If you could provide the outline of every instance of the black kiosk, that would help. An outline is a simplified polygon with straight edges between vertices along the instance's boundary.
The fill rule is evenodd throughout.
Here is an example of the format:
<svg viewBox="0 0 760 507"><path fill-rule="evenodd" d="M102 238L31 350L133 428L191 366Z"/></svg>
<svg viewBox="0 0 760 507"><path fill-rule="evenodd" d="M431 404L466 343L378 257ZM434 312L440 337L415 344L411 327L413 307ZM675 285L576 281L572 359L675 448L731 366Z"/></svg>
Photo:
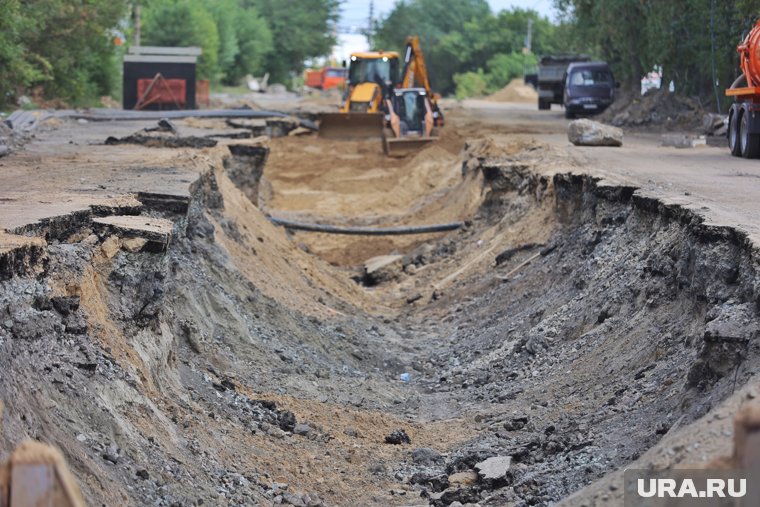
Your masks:
<svg viewBox="0 0 760 507"><path fill-rule="evenodd" d="M201 49L196 47L168 47L136 46L130 48L123 61L123 109L157 110L178 109L196 109L196 70L197 60L201 53Z"/></svg>

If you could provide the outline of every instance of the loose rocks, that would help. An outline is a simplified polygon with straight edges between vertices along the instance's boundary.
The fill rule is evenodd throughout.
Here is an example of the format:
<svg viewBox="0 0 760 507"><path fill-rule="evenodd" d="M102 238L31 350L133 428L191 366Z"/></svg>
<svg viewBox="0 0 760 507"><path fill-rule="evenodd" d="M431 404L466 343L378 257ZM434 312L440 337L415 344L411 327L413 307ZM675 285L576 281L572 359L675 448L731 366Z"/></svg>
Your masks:
<svg viewBox="0 0 760 507"><path fill-rule="evenodd" d="M385 437L385 443L397 445L402 444L411 444L411 439L403 429L397 429L389 435Z"/></svg>
<svg viewBox="0 0 760 507"><path fill-rule="evenodd" d="M412 460L415 464L424 465L430 465L434 464L442 459L442 455L433 449L429 448L419 448L412 451Z"/></svg>
<svg viewBox="0 0 760 507"><path fill-rule="evenodd" d="M365 262L363 281L365 285L372 286L397 279L403 270L403 255L384 255L371 258Z"/></svg>
<svg viewBox="0 0 760 507"><path fill-rule="evenodd" d="M693 148L699 146L706 146L707 142L705 136L699 136L687 134L674 134L663 134L661 137L662 145L668 147L673 147L682 149L687 148Z"/></svg>
<svg viewBox="0 0 760 507"><path fill-rule="evenodd" d="M470 486L476 484L478 480L478 475L475 471L469 470L467 471L455 473L449 476L448 479L449 484L453 486L462 486L460 487Z"/></svg>
<svg viewBox="0 0 760 507"><path fill-rule="evenodd" d="M505 478L505 477L509 470L511 465L511 456L498 456L496 457L489 458L475 465L475 467L478 471L481 478L485 480L497 480Z"/></svg>
<svg viewBox="0 0 760 507"><path fill-rule="evenodd" d="M305 436L308 435L311 430L310 426L306 424L296 424L293 430L293 434Z"/></svg>

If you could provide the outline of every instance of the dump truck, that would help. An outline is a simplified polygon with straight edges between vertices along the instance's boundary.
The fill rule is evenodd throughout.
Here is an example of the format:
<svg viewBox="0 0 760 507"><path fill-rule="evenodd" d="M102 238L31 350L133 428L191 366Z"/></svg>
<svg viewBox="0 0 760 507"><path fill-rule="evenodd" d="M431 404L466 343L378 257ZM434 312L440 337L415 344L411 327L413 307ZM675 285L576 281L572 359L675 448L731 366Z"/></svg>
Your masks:
<svg viewBox="0 0 760 507"><path fill-rule="evenodd" d="M308 87L323 90L327 90L341 87L346 83L347 69L340 67L323 67L322 69L316 70L307 70L305 74L305 85Z"/></svg>
<svg viewBox="0 0 760 507"><path fill-rule="evenodd" d="M760 19L737 47L740 57L740 64L742 73L725 92L726 96L735 98L729 110L729 126L727 134L729 143L730 153L734 156L746 158L758 158L760 154L760 117L758 110L760 102Z"/></svg>
<svg viewBox="0 0 760 507"><path fill-rule="evenodd" d="M551 104L563 104L564 98L564 89L566 73L569 64L575 62L586 62L591 60L589 56L583 55L559 55L557 56L543 56L539 61L537 78L538 106L538 110L547 110L551 108Z"/></svg>

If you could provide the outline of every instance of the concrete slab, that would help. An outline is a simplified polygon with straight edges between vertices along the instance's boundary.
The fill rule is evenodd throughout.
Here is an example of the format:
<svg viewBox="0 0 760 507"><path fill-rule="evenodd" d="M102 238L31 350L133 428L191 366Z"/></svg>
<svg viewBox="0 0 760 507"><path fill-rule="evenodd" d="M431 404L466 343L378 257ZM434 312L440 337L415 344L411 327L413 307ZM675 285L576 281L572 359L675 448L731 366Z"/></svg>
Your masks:
<svg viewBox="0 0 760 507"><path fill-rule="evenodd" d="M167 207L176 212L184 212L190 199L189 188L201 172L208 170L212 160L203 154L203 150L150 148L129 145L107 146L103 143L108 136L124 137L146 127L155 125L155 121L80 123L76 121L52 118L42 122L33 139L18 151L0 159L0 231L29 230L30 226L78 212L100 215L110 213L125 214L137 212L124 208L145 206L151 209Z"/></svg>
<svg viewBox="0 0 760 507"><path fill-rule="evenodd" d="M114 216L101 217L93 219L93 223L96 227L100 226L111 231L120 236L135 237L139 237L165 245L169 243L174 223L165 219L142 216L124 215L116 215Z"/></svg>
<svg viewBox="0 0 760 507"><path fill-rule="evenodd" d="M688 148L694 148L700 146L706 146L707 142L706 137L702 135L680 134L662 134L662 146L674 147L683 149Z"/></svg>

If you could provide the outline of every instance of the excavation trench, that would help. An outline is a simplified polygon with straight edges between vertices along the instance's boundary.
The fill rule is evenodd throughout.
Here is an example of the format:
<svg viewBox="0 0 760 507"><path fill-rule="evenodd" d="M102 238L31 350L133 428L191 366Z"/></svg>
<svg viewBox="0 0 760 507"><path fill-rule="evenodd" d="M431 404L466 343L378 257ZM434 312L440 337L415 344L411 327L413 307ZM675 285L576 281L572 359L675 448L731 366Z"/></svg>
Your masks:
<svg viewBox="0 0 760 507"><path fill-rule="evenodd" d="M602 484L624 466L652 464L655 450L709 414L751 379L758 367L758 280L753 245L734 229L710 227L694 213L588 177L544 168L551 160L532 149L490 155L487 142L471 144L455 162L458 179L398 219L405 225L454 201L456 210L471 209L465 228L388 246L376 243L361 255L399 253L371 289L357 283L361 269L350 254L338 263L336 240L305 232L290 234L270 223L257 205L279 203L277 179L266 182L268 152L240 148L214 151L209 168L192 185L191 199L183 207L147 194L135 210L99 210L14 232L46 238L43 245L4 259L0 289L0 393L4 405L1 448L10 449L26 436L53 443L63 450L91 505L240 505L281 503L299 505L398 505L462 503L540 505L556 502L600 479ZM509 472L494 481L456 474L494 456L511 456ZM618 488L574 497L569 503L620 503ZM384 440L396 430L404 430L412 444L392 445ZM670 465L690 459L673 454ZM708 438L694 430L694 441Z"/></svg>

